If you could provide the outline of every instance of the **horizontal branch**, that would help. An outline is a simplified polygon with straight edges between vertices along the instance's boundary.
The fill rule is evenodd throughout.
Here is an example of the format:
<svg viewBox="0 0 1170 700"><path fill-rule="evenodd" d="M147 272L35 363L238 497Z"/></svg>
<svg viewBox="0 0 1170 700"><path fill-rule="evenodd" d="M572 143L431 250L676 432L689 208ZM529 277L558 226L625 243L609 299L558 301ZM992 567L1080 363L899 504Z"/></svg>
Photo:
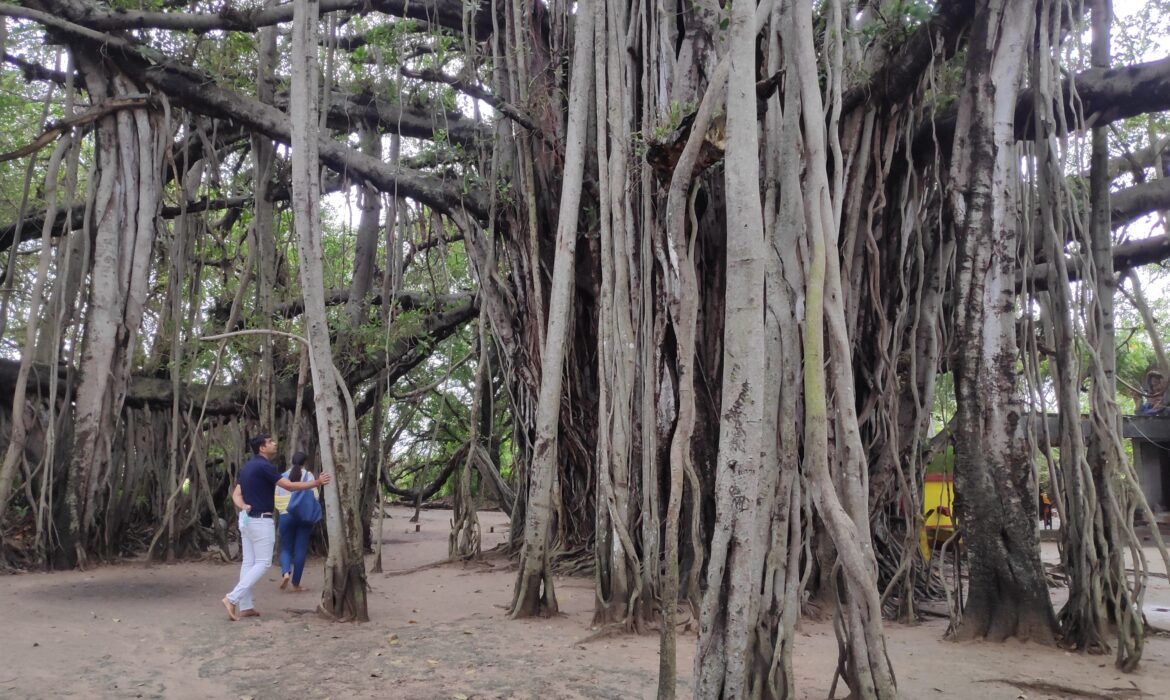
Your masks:
<svg viewBox="0 0 1170 700"><path fill-rule="evenodd" d="M477 300L468 296L458 303L430 313L411 332L392 335L388 350L365 355L360 362L346 369L345 376L348 385L354 387L377 375L384 370L388 370L390 381L394 381L428 357L435 344L451 335L465 324L478 317L479 311Z"/></svg>
<svg viewBox="0 0 1170 700"><path fill-rule="evenodd" d="M237 210L252 204L255 199L251 195L223 198L212 198L204 197L188 201L185 205L167 205L160 210L158 218L164 220L173 219L185 214L226 210ZM12 246L14 233L19 243L40 238L44 222L44 213L25 218L18 231L15 223L0 226L0 253ZM50 232L50 238L56 238L80 229L83 225L84 204L78 204L68 213L59 209ZM180 162L180 168L203 158L204 139L195 138L184 145L175 147L176 160ZM352 185L351 181L334 174L322 180L322 195L344 190ZM268 188L267 199L271 202L288 202L291 198L291 191L287 184L272 182ZM229 129L222 129L219 134L222 138L226 133L230 140L235 140L238 136ZM172 168L166 167L168 181L173 174Z"/></svg>
<svg viewBox="0 0 1170 700"><path fill-rule="evenodd" d="M1155 140L1151 145L1132 151L1128 151L1109 160L1108 169L1110 180L1123 173L1133 173L1139 176L1147 169L1155 167L1160 157L1164 170L1163 176L1170 176L1170 135ZM1081 175L1087 178L1089 173L1085 172Z"/></svg>
<svg viewBox="0 0 1170 700"><path fill-rule="evenodd" d="M18 56L5 52L3 55L4 61L20 69L26 81L45 81L52 82L60 86L66 86L69 78L66 73L47 68ZM85 78L79 73L73 72L74 86L80 89L85 89Z"/></svg>
<svg viewBox="0 0 1170 700"><path fill-rule="evenodd" d="M1160 178L1132 186L1114 193L1110 196L1111 214L1111 226L1115 228L1128 224L1150 213L1161 210L1170 210L1170 178Z"/></svg>
<svg viewBox="0 0 1170 700"><path fill-rule="evenodd" d="M449 456L437 477L428 486L406 489L396 486L388 473L383 485L388 491L402 498L409 499L416 504L428 500L438 492L449 479L457 467L463 464L467 457L468 443L464 443L454 453Z"/></svg>
<svg viewBox="0 0 1170 700"><path fill-rule="evenodd" d="M63 134L75 128L89 124L109 114L126 109L132 109L145 107L151 104L151 100L145 96L112 99L79 114L51 123L36 139L22 147L6 153L0 154L0 163L24 157L38 151L59 138Z"/></svg>
<svg viewBox="0 0 1170 700"><path fill-rule="evenodd" d="M1063 81L1059 92L1062 103L1054 106L1057 112L1064 111L1066 124L1078 128L1081 124L1076 113L1083 115L1083 127L1098 127L1133 116L1170 110L1170 57L1156 61L1111 69L1089 69ZM918 125L912 148L917 159L933 154L936 141L942 153L949 156L957 122L957 107L951 107L930 123ZM1034 92L1030 89L1021 92L1015 111L1016 138L1027 141L1034 137ZM1071 96L1075 86L1076 100Z"/></svg>
<svg viewBox="0 0 1170 700"><path fill-rule="evenodd" d="M209 78L184 68L163 64L144 65L138 60L123 60L122 67L129 74L155 85L181 106L204 115L234 120L279 142L289 144L291 138L289 116L275 107L218 86ZM438 180L421 173L394 166L323 136L319 140L320 161L339 173L363 180L379 191L413 199L445 214L461 207L482 219L487 217L487 205L478 194L464 191L459 185Z"/></svg>
<svg viewBox="0 0 1170 700"><path fill-rule="evenodd" d="M491 139L491 132L489 128L454 111L440 112L413 107L404 108L399 104L385 101L369 93L349 96L335 91L330 101L327 123L331 129L348 133L359 124L375 124L387 133L396 133L402 136L430 140L440 132L445 133L451 142L469 147ZM277 100L277 106L286 108L288 99L286 94Z"/></svg>
<svg viewBox="0 0 1170 700"><path fill-rule="evenodd" d="M252 203L254 197L248 196L209 199L205 197L187 202L186 206L166 206L161 209L158 218L163 219L173 219L185 213L190 214L243 207ZM44 225L44 213L24 219L18 231L15 223L0 227L0 251L6 250L12 246L14 235L19 243L40 238L41 232ZM58 210L50 232L52 239L80 229L84 223L84 204L78 204L67 212Z"/></svg>
<svg viewBox="0 0 1170 700"><path fill-rule="evenodd" d="M1102 126L1126 118L1170 109L1170 57L1156 61L1110 69L1090 69L1062 82L1060 91L1062 104L1054 105L1057 110L1063 109L1066 123L1075 127L1079 125L1077 105L1085 128ZM1032 118L1035 98L1032 89L1021 93L1015 113L1016 133L1022 139L1035 138L1035 124Z"/></svg>
<svg viewBox="0 0 1170 700"><path fill-rule="evenodd" d="M399 71L404 77L432 82L440 82L448 85L468 96L484 101L505 116L531 132L555 150L558 145L536 123L533 118L522 112L519 108L489 92L485 89L468 81L444 74L440 71L429 69L415 72L402 67Z"/></svg>
<svg viewBox="0 0 1170 700"><path fill-rule="evenodd" d="M1170 210L1170 178L1164 178L1138 184L1110 194L1110 221L1113 230L1127 225L1144 216L1157 211ZM1146 265L1170 259L1170 236L1162 235L1120 244L1113 247L1113 264L1115 272L1122 272ZM1036 290L1047 290L1047 278L1052 263L1040 263L1030 270L1029 287ZM1076 255L1065 258L1070 282L1080 280L1082 273L1082 256ZM1020 289L1024 282L1023 273L1017 273L1016 288Z"/></svg>
<svg viewBox="0 0 1170 700"><path fill-rule="evenodd" d="M873 74L866 84L849 89L842 97L842 112L846 113L862 105L870 106L876 103L896 103L906 98L916 90L923 75L937 54L945 59L953 55L959 44L959 38L974 16L976 3L972 0L942 0L937 4L935 13L927 23L917 28Z"/></svg>
<svg viewBox="0 0 1170 700"><path fill-rule="evenodd" d="M179 404L183 410L202 407L206 395L207 401L204 416L214 416L258 414L258 397L251 394L252 384L212 386L209 392L205 383L184 383L180 389ZM145 376L131 376L124 404L131 408L154 407L168 411L172 405L172 381L168 378ZM28 385L29 396L45 396L49 390L53 369L46 365L34 364L29 374ZM0 359L0 390L11 396L15 386L20 365L18 360ZM282 408L293 410L296 404L296 381L276 384L276 402ZM70 376L65 366L58 366L56 370L58 379L58 391L63 392L76 386L80 379L76 372L72 376L72 384L69 383ZM312 399L311 391L306 391L305 400L311 404Z"/></svg>
<svg viewBox="0 0 1170 700"><path fill-rule="evenodd" d="M135 29L156 29L202 33L217 31L254 32L261 28L293 21L293 3L289 2L268 8L249 10L236 9L226 2L224 9L218 12L200 13L166 11L140 11L125 9L112 10L87 3L75 2L79 10L71 20L101 31L113 31ZM384 14L417 20L456 31L462 31L464 2L460 0L319 0L321 14L341 11L362 16L374 11ZM487 37L492 31L490 11L491 2L479 2L473 23L477 37Z"/></svg>
<svg viewBox="0 0 1170 700"><path fill-rule="evenodd" d="M56 36L67 37L77 50L94 52L106 56L131 78L143 84L151 84L169 96L174 103L196 113L234 121L284 144L291 143L289 116L275 107L219 86L212 77L192 68L171 63L155 49L138 45L122 37L102 33L85 24L93 7L86 2L62 0L41 0L35 3L49 11L29 10L0 4L0 13L32 19L49 27ZM465 193L460 184L448 183L386 163L322 135L319 139L320 161L337 172L362 179L378 190L414 199L440 212L449 213L458 208L463 208L481 219L487 216L487 203L474 193Z"/></svg>
<svg viewBox="0 0 1170 700"><path fill-rule="evenodd" d="M1118 272L1125 271L1149 264L1161 262L1170 258L1170 236L1160 235L1137 241L1125 243L1115 246L1113 250L1114 270Z"/></svg>
<svg viewBox="0 0 1170 700"><path fill-rule="evenodd" d="M1170 236L1162 235L1117 245L1113 247L1113 267L1115 272L1120 273L1146 265L1170 259ZM1052 263L1043 263L1031 268L1029 276L1029 290L1042 291L1048 288L1047 279ZM1071 256L1066 261L1069 283L1082 279L1082 256ZM1024 280L1022 273L1017 273L1016 284L1017 289L1022 288Z"/></svg>
<svg viewBox="0 0 1170 700"><path fill-rule="evenodd" d="M365 362L352 369L345 378L351 391L383 369L387 369L388 382L393 383L427 358L436 343L448 337L464 324L479 315L475 301L468 297L461 306L430 314L419 324L395 339L388 350L368 357ZM208 399L204 416L258 415L259 397L253 393L255 382L246 382L242 385L212 386L209 393L205 384L183 383L179 395L179 405L184 410L201 408L206 394ZM130 380L126 396L126 405L131 408L152 407L168 411L172 405L173 395L171 378L134 375ZM36 363L29 372L28 387L30 396L48 394L53 368ZM0 358L0 392L11 397L18 375L20 361ZM276 384L276 405L284 410L294 410L296 405L296 378ZM56 370L59 380L58 391L69 389L67 367L59 366ZM311 387L307 387L303 397L306 408L312 410L313 396ZM73 373L74 387L80 379Z"/></svg>
<svg viewBox="0 0 1170 700"><path fill-rule="evenodd" d="M470 293L440 295L436 296L419 292L403 291L394 295L399 307L404 310L425 309L439 310L469 304L474 305L474 295ZM283 303L274 310L275 317L289 319L299 316L304 312L304 299L298 298ZM325 291L325 303L326 307L344 305L349 300L350 292L349 288L339 288ZM370 299L370 305L379 306L383 303L381 294L374 294ZM240 322L240 328L244 322Z"/></svg>

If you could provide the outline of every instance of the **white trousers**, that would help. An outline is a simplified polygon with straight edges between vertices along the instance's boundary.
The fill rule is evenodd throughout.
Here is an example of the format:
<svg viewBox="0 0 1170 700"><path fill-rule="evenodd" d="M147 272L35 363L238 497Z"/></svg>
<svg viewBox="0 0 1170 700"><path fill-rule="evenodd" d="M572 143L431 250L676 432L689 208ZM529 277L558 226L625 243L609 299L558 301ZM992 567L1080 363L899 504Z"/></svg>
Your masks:
<svg viewBox="0 0 1170 700"><path fill-rule="evenodd" d="M275 536L275 526L272 518L251 518L241 532L242 560L240 576L238 584L227 596L228 600L236 605L238 612L254 608L252 588L263 577L265 572L272 564Z"/></svg>

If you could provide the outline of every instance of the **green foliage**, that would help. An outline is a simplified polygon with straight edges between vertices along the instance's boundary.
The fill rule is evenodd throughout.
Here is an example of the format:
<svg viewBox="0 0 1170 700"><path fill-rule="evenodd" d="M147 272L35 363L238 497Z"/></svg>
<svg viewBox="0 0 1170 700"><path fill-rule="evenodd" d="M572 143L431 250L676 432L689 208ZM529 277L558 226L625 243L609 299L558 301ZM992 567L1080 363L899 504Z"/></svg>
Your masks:
<svg viewBox="0 0 1170 700"><path fill-rule="evenodd" d="M111 9L118 10L149 11L161 11L167 9L168 3L164 0L106 0L105 4L109 5Z"/></svg>
<svg viewBox="0 0 1170 700"><path fill-rule="evenodd" d="M873 3L868 7L873 11L874 19L857 30L861 37L869 43L877 42L887 47L895 47L902 42L916 29L930 20L934 12L933 4L924 0L895 0L888 3Z"/></svg>
<svg viewBox="0 0 1170 700"><path fill-rule="evenodd" d="M954 449L952 445L948 443L945 448L936 452L932 459L926 466L925 473L932 474L953 475L954 471Z"/></svg>
<svg viewBox="0 0 1170 700"><path fill-rule="evenodd" d="M434 479L469 437L475 363L474 358L459 365L458 360L469 355L474 329L466 328L432 348L431 360L418 366L399 385L403 387L434 387L429 391L423 391L406 403L391 403L393 430L401 430L402 438L394 445L392 462L400 486L423 485ZM443 496L448 492L445 487L438 495Z"/></svg>
<svg viewBox="0 0 1170 700"><path fill-rule="evenodd" d="M1112 49L1116 64L1131 64L1155 59L1165 55L1165 41L1166 29L1170 24L1170 4L1164 0L1154 0L1138 4L1120 6L1115 8L1114 25L1112 29Z"/></svg>
<svg viewBox="0 0 1170 700"><path fill-rule="evenodd" d="M934 70L934 80L928 84L924 98L928 107L935 112L941 112L951 107L957 98L964 79L966 63L966 52L962 51L944 64L936 66Z"/></svg>
<svg viewBox="0 0 1170 700"><path fill-rule="evenodd" d="M275 353L275 382L294 380L298 372L298 348L294 341L253 334L230 339L217 366L218 342L200 342L199 337L225 332L232 300L239 300L239 328L271 327L299 334L304 332L300 317L263 318L257 286L258 251L252 250L254 210L247 207L227 217L222 209L188 215L193 233L179 318L169 317L170 256L184 254L169 243L177 221L166 220L156 252L133 371L149 368L167 373L176 363L185 381L258 386L261 348L271 344ZM401 435L391 451L394 462L425 466L418 476L424 482L468 437L476 359L474 330L465 328L440 341L424 332L429 314L451 310L459 301L440 308L428 304L396 315L388 325L373 311L355 327L339 305L328 308L331 331L346 335L352 358L361 361L396 344L414 346L424 359L390 389L404 398L385 398L386 419L383 425L364 424L368 449L401 426ZM436 124L443 125L442 113L466 112L467 102L450 86L399 77L398 68L443 70L465 76L462 40L457 35L379 13L356 14L339 27L339 35L361 38L365 44L351 51L338 50L331 77L340 91L365 91L385 103L401 102L436 114ZM258 34L228 31L202 33L131 29L126 36L146 39L154 51L209 75L215 84L248 96L256 95ZM409 224L399 240L414 246L402 288L421 297L473 290L475 285L458 231L413 201L407 205ZM26 80L18 69L7 63L0 70L0 152L23 147L63 112L58 89L47 118L41 113L47 82ZM356 190L348 194L328 194L322 200L322 241L326 287L349 287L355 262ZM247 137L220 143L214 159L204 162L203 178L190 194L197 200L238 197L255 191L252 155ZM419 169L437 171L469 192L486 185L475 158L439 127L431 140L403 139L403 158L431 160ZM278 203L273 234L278 267L271 295L277 307L289 307L302 297L299 254L289 212ZM57 45L46 45L44 28L28 22L8 20L7 52L42 66L64 70L64 58L56 62ZM0 164L0 219L15 220L28 158ZM208 144L235 126L227 122L211 123L173 103L169 114L176 139L186 139L196 118ZM30 285L15 284L4 342L24 336L22 310ZM35 155L29 213L43 210L44 167L51 144ZM113 9L170 11L175 5L164 0L111 0L103 4ZM278 34L278 57L274 79L278 93L288 86L288 34ZM28 243L16 258L18 281L29 279L36 265L36 244ZM87 192L85 178L93 159L92 130L84 138L77 198ZM288 150L279 146L274 177L282 188L288 187ZM509 423L506 397L495 397L497 434L507 435ZM164 206L175 207L188 196L169 181L164 192ZM177 327L186 345L181 360L170 357L170 337ZM502 177L495 182L501 201L515 198L512 181ZM227 458L223 448L214 442L206 447L208 459ZM378 275L385 261L385 250L377 253ZM78 108L86 108L87 94L79 92ZM502 458L511 461L509 439ZM68 341L78 347L80 332ZM352 142L352 133L335 136ZM243 268L252 253L252 269Z"/></svg>
<svg viewBox="0 0 1170 700"><path fill-rule="evenodd" d="M949 421L953 418L956 412L956 398L953 373L948 372L937 376L934 398L934 403L931 413L932 434L936 433L944 428Z"/></svg>
<svg viewBox="0 0 1170 700"><path fill-rule="evenodd" d="M1124 413L1133 413L1141 402L1141 398L1126 387L1142 387L1147 371L1156 367L1157 358L1143 321L1136 310L1119 295L1115 310L1115 326L1117 334L1116 354L1118 389L1118 400ZM1157 300L1152 310L1156 318L1166 318L1165 307L1165 300ZM1163 340L1167 339L1164 325L1158 324Z"/></svg>
<svg viewBox="0 0 1170 700"><path fill-rule="evenodd" d="M64 116L60 99L61 90L53 88L53 98L46 120L44 114L44 101L50 91L43 82L26 80L20 71L6 63L0 70L0 152L9 152L23 147L32 141L43 131L46 121L56 121ZM5 223L16 221L30 157L35 159L31 180L29 201L26 211L31 214L44 209L43 195L46 165L55 143L51 142L32 156L7 161L0 164L0 215ZM57 51L44 43L43 31L33 25L19 24L10 28L6 50L30 61L53 65ZM85 193L84 184L79 184L78 193ZM64 181L64 167L59 176Z"/></svg>
<svg viewBox="0 0 1170 700"><path fill-rule="evenodd" d="M672 101L669 106L667 122L657 125L652 132L652 140L657 141L662 141L679 127L685 117L693 113L697 110L697 104L692 101L688 101L680 104L678 101Z"/></svg>

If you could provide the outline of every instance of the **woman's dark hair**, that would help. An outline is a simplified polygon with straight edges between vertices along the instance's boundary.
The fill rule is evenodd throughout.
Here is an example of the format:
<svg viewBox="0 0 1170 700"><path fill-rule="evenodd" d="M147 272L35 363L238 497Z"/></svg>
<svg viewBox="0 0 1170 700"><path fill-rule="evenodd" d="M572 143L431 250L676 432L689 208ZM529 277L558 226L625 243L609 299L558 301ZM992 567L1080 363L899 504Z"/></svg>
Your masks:
<svg viewBox="0 0 1170 700"><path fill-rule="evenodd" d="M293 483L297 483L301 481L303 472L302 466L307 459L307 454L298 450L292 457L292 468L289 475L289 480Z"/></svg>

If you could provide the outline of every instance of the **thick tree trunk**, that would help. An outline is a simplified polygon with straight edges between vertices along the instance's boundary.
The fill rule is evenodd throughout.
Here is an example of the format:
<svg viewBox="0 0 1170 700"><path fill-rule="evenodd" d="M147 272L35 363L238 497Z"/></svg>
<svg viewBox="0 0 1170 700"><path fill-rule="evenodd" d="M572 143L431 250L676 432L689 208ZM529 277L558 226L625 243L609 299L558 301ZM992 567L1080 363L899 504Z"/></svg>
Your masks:
<svg viewBox="0 0 1170 700"><path fill-rule="evenodd" d="M252 134L254 186L254 206L251 232L257 271L258 310L263 328L272 329L277 281L277 255L275 235L275 213L273 204L269 198L276 159L274 142L262 134ZM265 27L259 31L257 57L257 98L266 105L274 102L275 73L277 57L275 28ZM274 426L277 407L276 377L273 342L263 342L261 350L260 375L260 425ZM290 438L287 453L290 459L292 452L299 448ZM274 7L276 0L265 0L266 8Z"/></svg>
<svg viewBox="0 0 1170 700"><path fill-rule="evenodd" d="M295 1L292 55L292 101L297 113L292 115L293 209L301 266L301 284L305 299L305 315L322 469L334 478L325 488L326 518L329 547L319 612L337 620L368 621L366 575L363 555L358 452L354 434L356 418L347 394L348 413L339 391L347 391L333 362L324 296L320 211L320 169L317 154L318 105L317 30L319 3L315 0Z"/></svg>
<svg viewBox="0 0 1170 700"><path fill-rule="evenodd" d="M1015 298L1014 286L1016 231L1015 191L1018 185L1014 124L1015 103L1028 42L1032 36L1034 8L1026 3L989 0L980 3L971 35L952 160L950 204L957 232L958 259L954 370L957 386L955 504L969 553L970 593L955 635L960 639L981 638L1000 640L1013 636L1052 644L1057 627L1041 566L1031 500L1032 468L1022 438L1023 409L1018 400L1017 357L1014 322Z"/></svg>
<svg viewBox="0 0 1170 700"><path fill-rule="evenodd" d="M727 272L721 426L715 489L716 516L700 619L699 656L696 660L697 696L738 698L746 693L751 675L749 645L756 630L764 559L769 541L760 523L770 521L775 489L761 490L763 443L776 437L765 425L765 334L764 246L755 86L755 3L750 0L736 0L732 8L729 56L730 64L727 105L727 129L737 137L729 141L724 164L727 196Z"/></svg>
<svg viewBox="0 0 1170 700"><path fill-rule="evenodd" d="M355 338L366 319L369 307L368 295L371 291L380 230L381 204L381 194L373 187L367 185L359 188L359 204L360 214L355 247L353 275L345 311L348 322L346 337ZM382 158L381 137L377 130L364 126L360 130L362 152L378 159ZM360 356L360 348L350 347L351 351Z"/></svg>
<svg viewBox="0 0 1170 700"><path fill-rule="evenodd" d="M1136 669L1142 657L1146 632L1146 619L1141 607L1143 585L1127 573L1126 551L1140 551L1141 542L1133 532L1134 515L1140 508L1144 517L1149 515L1144 495L1136 485L1136 475L1129 469L1122 441L1121 415L1117 400L1117 356L1114 304L1118 281L1113 265L1110 217L1109 138L1107 127L1095 127L1091 133L1090 212L1089 241L1093 285L1090 307L1089 339L1092 347L1093 379L1090 390L1092 434L1089 450L1095 489L1099 495L1100 511L1096 519L1102 526L1098 556L1104 574L1099 584L1107 593L1108 615L1117 632L1116 667L1127 672ZM1111 61L1111 30L1113 11L1111 0L1095 0L1092 4L1092 35L1091 58L1094 69L1109 69ZM1139 570L1146 568L1140 559L1127 565Z"/></svg>
<svg viewBox="0 0 1170 700"><path fill-rule="evenodd" d="M583 0L577 7L565 159L552 287L550 291L548 327L541 359L541 383L536 418L536 433L530 472L524 543L511 613L512 618L530 617L542 612L555 613L558 608L553 585L550 556L553 509L553 491L558 465L558 432L561 410L561 388L565 368L566 342L570 328L578 219L586 154L589 97L591 93L593 73L593 2Z"/></svg>
<svg viewBox="0 0 1170 700"><path fill-rule="evenodd" d="M664 563L662 581L662 617L658 696L661 700L674 697L676 684L676 622L680 591L679 553L680 549L679 532L684 474L694 470L694 438L696 419L696 334L699 300L694 249L687 235L688 191L706 132L724 98L724 91L730 68L729 61L725 60L716 67L693 122L693 128L672 175L666 206L665 227L670 262L666 270L667 306L676 341L677 417L669 448L669 489L664 524ZM696 235L697 223L691 209L691 234ZM668 402L670 391L667 387L660 400ZM699 495L692 498L692 508L698 508ZM696 657L696 665L701 663L701 655ZM701 491L692 487L693 495Z"/></svg>
<svg viewBox="0 0 1170 700"><path fill-rule="evenodd" d="M148 273L161 197L162 128L160 113L136 108L105 117L98 122L95 155L97 163L94 216L95 238L85 345L80 366L82 377L74 405L74 436L67 502L71 525L61 544L63 549L73 548L72 562L83 566L96 545L94 525L102 504L98 496L112 475L110 457L116 424L125 396L148 288ZM95 103L141 93L141 89L104 60L94 58L85 47L77 50L78 67L85 77L91 100Z"/></svg>
<svg viewBox="0 0 1170 700"><path fill-rule="evenodd" d="M795 2L787 12L789 39L784 46L801 95L806 164L804 203L809 245L809 264L806 287L804 348L805 438L805 467L813 500L837 551L837 560L846 588L838 595L845 607L841 657L837 669L856 696L891 699L896 693L893 671L886 653L866 497L867 473L859 438L840 272L840 255L836 246L840 217L840 200L833 202L833 194L841 195L841 157L835 133L824 130L825 110L818 88L810 7ZM826 64L830 76L840 81L843 68L838 47ZM829 396L835 397L833 443L829 442ZM838 82L829 125L835 127L840 91ZM828 172L831 151L838 187L831 189ZM838 462L835 474L829 469L831 461ZM826 380L830 379L833 392L829 394ZM841 30L837 15L835 34Z"/></svg>
<svg viewBox="0 0 1170 700"><path fill-rule="evenodd" d="M773 699L797 697L793 667L794 629L800 614L803 498L800 471L799 438L801 351L800 330L800 300L805 285L801 260L790 252L799 250L806 233L799 194L800 131L798 90L790 90L771 99L765 119L765 235L767 239L764 350L766 361L763 466L760 483L761 498L772 500L771 509L762 508L761 546L767 546L762 594L753 636L748 685L748 696ZM780 45L781 3L773 3L770 21L777 31L769 31L767 75L778 74L783 64L783 50Z"/></svg>
<svg viewBox="0 0 1170 700"><path fill-rule="evenodd" d="M489 353L486 315L482 311L477 327L479 357L475 373L466 458L458 468L452 492L452 527L449 537L448 557L452 559L469 559L480 556L481 530L476 509L476 501L471 492L470 483L472 464L476 457L480 438L481 416L485 406L490 406L491 381L487 370ZM490 431L490 417L486 424Z"/></svg>
<svg viewBox="0 0 1170 700"><path fill-rule="evenodd" d="M1112 516L1097 489L1082 426L1079 391L1083 376L1077 341L1077 314L1068 282L1064 250L1068 236L1063 213L1079 205L1065 194L1063 159L1051 134L1056 124L1050 105L1058 66L1053 56L1061 47L1050 47L1050 37L1059 38L1061 10L1049 2L1043 2L1040 10L1039 50L1033 63L1034 89L1037 96L1035 155L1042 249L1049 260L1048 283L1050 342L1055 349L1055 363L1050 362L1060 419L1060 459L1051 465L1052 494L1059 509L1061 523L1062 559L1068 575L1068 600L1058 616L1064 643L1083 650L1104 651L1108 649L1109 624L1104 592L1110 548L1100 529ZM1098 170L1102 164L1094 156L1092 167ZM1100 37L1094 29L1094 42ZM1024 247L1041 247L1026 243Z"/></svg>
<svg viewBox="0 0 1170 700"><path fill-rule="evenodd" d="M598 184L600 192L600 302L598 325L599 428L597 432L597 504L595 518L596 600L594 623L621 622L628 629L639 624L638 607L648 611L647 598L657 591L646 591L638 574L642 567L634 537L639 514L631 457L634 451L636 353L633 303L638 276L632 268L634 229L630 204L629 152L633 81L623 79L631 68L629 54L620 50L629 25L625 3L601 2L595 25L595 70L598 165Z"/></svg>

